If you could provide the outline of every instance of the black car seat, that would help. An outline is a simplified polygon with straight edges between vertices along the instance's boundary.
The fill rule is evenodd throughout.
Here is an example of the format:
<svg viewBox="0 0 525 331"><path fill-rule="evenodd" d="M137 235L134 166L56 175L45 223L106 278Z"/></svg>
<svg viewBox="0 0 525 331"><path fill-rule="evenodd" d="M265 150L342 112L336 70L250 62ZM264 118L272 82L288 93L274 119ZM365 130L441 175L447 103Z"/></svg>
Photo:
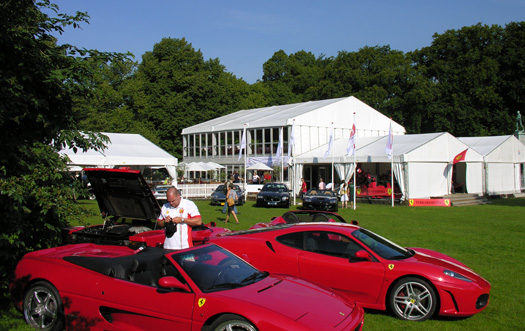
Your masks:
<svg viewBox="0 0 525 331"><path fill-rule="evenodd" d="M158 286L157 281L154 277L151 271L147 269L147 262L143 260L133 259L132 264L132 269L129 278L132 281L141 284L156 287Z"/></svg>

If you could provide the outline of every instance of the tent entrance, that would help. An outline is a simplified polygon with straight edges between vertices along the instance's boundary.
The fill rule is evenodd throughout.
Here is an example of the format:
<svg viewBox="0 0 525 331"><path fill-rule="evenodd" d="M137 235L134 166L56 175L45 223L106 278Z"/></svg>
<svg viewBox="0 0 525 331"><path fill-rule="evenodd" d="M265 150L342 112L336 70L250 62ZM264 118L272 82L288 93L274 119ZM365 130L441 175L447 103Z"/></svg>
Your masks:
<svg viewBox="0 0 525 331"><path fill-rule="evenodd" d="M468 192L466 175L466 169L467 163L465 162L460 162L452 166L454 167L453 168L451 188L451 193L466 193Z"/></svg>
<svg viewBox="0 0 525 331"><path fill-rule="evenodd" d="M314 165L305 165L303 171L303 177L309 189L318 187L320 178L322 178L326 185L332 181L332 169L330 165L320 165L322 166ZM339 184L341 180L336 171L334 174L334 182Z"/></svg>

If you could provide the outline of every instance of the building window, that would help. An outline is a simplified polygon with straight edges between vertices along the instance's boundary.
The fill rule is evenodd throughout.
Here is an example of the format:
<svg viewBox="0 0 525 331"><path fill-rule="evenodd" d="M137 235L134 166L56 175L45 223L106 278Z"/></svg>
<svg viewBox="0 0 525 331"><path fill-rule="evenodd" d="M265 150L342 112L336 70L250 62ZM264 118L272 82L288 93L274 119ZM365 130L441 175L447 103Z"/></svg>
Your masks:
<svg viewBox="0 0 525 331"><path fill-rule="evenodd" d="M194 146L195 148L194 140L194 136L193 134L188 136L189 140L188 151L188 155L189 157L193 157L194 155Z"/></svg>
<svg viewBox="0 0 525 331"><path fill-rule="evenodd" d="M264 129L263 132L263 145L264 143L263 155L271 155L272 137L271 133L271 129Z"/></svg>
<svg viewBox="0 0 525 331"><path fill-rule="evenodd" d="M254 130L255 134L254 135L255 146L254 147L254 153L257 155L263 155L263 130L259 129Z"/></svg>

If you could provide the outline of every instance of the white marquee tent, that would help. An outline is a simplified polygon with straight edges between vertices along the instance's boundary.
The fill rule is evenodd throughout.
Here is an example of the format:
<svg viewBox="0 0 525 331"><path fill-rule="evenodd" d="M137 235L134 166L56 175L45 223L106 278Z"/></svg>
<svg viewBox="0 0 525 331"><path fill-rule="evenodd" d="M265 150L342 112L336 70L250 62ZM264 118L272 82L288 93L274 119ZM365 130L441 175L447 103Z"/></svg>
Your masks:
<svg viewBox="0 0 525 331"><path fill-rule="evenodd" d="M111 139L104 151L89 150L85 152L79 151L76 153L70 149L61 150L61 154L65 154L70 158L70 167L93 167L110 168L128 166L141 169L146 166L157 167L165 167L172 178L177 178L176 173L177 159L147 139L138 134L112 133L103 133Z"/></svg>
<svg viewBox="0 0 525 331"><path fill-rule="evenodd" d="M405 199L441 197L451 193L452 161L455 156L469 147L447 132L442 133L436 133L393 136L393 155L394 173ZM466 165L464 175L465 183L470 193L482 193L482 165L483 159L481 155L473 150L466 154L465 161ZM390 163L385 153L386 137L384 137L356 151L356 162L363 162Z"/></svg>
<svg viewBox="0 0 525 331"><path fill-rule="evenodd" d="M446 133L438 133L407 135L393 135L393 156L394 174L403 193L404 199L419 198L441 197L450 193L451 189L452 167L452 160L458 154L469 147L450 134ZM379 163L385 171L390 169L390 161L385 152L387 136L381 137L356 138L356 163L361 163L365 169L369 163ZM334 141L332 153L325 158L319 157L313 157L313 163L326 163L331 162L333 153L334 166L340 177L348 180L353 173L353 157L347 156L348 139L339 139ZM483 158L477 151L469 151L466 156L464 168L460 178L464 179L469 193L482 193L482 178ZM305 164L315 155L324 155L327 149L327 144L297 158L298 165Z"/></svg>
<svg viewBox="0 0 525 331"><path fill-rule="evenodd" d="M525 162L525 145L518 140L515 136L511 135L507 136L471 137L462 137L458 139L483 156L484 162L485 193L491 195L515 193L521 192L522 187L523 165Z"/></svg>

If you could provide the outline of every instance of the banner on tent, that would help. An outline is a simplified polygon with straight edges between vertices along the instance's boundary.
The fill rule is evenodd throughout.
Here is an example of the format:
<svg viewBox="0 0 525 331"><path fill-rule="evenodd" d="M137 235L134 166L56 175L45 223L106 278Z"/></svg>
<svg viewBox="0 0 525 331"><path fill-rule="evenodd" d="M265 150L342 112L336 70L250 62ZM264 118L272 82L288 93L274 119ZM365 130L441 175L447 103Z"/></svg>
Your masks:
<svg viewBox="0 0 525 331"><path fill-rule="evenodd" d="M445 207L449 207L451 206L450 199L409 199L409 206L412 207L423 207L434 206Z"/></svg>

